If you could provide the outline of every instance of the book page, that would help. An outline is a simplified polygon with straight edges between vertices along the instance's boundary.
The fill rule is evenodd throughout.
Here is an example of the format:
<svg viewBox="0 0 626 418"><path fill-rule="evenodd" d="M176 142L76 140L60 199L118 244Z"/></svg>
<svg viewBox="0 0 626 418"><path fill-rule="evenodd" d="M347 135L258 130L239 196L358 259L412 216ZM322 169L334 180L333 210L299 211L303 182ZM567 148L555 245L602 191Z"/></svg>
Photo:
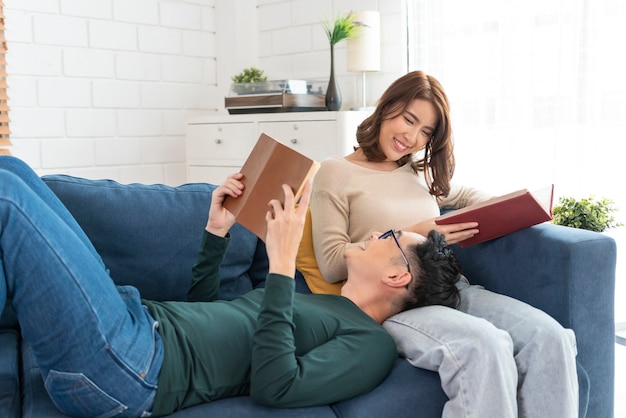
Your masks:
<svg viewBox="0 0 626 418"><path fill-rule="evenodd" d="M550 185L535 191L531 193L535 198L548 213L552 214L553 199L554 191L554 185Z"/></svg>

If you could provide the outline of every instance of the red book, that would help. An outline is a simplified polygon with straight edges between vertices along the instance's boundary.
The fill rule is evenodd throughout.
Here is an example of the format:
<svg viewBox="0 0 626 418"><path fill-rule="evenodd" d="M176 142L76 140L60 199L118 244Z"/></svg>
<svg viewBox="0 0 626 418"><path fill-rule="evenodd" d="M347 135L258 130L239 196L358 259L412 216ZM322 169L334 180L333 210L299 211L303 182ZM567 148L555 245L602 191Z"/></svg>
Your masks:
<svg viewBox="0 0 626 418"><path fill-rule="evenodd" d="M535 192L523 189L460 209L448 213L439 217L434 221L439 225L444 225L467 222L478 222L479 233L459 243L463 248L478 243L491 240L505 235L552 219L552 209L554 185L548 187Z"/></svg>
<svg viewBox="0 0 626 418"><path fill-rule="evenodd" d="M258 236L261 240L265 241L267 232L266 215L269 209L269 202L273 199L278 199L284 204L284 193L281 185L286 184L291 187L297 201L300 197L306 182L312 178L320 167L320 163L307 157L295 150L262 133L240 171L243 175L242 182L245 187L242 195L236 199L231 197L225 199L223 206L233 214L238 222Z"/></svg>

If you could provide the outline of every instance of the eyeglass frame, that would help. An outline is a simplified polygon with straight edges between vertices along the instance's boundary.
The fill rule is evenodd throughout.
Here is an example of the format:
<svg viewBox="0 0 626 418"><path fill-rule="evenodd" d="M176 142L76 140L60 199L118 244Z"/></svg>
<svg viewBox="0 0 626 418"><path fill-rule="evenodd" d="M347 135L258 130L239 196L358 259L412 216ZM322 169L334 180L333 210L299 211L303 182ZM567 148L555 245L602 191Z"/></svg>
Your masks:
<svg viewBox="0 0 626 418"><path fill-rule="evenodd" d="M395 230L391 229L386 232L382 234L378 237L379 241L381 239L385 239L391 236L394 240L397 246L401 253L403 259L406 265L408 272L411 273L410 266L407 258L405 253L400 244L397 236Z"/></svg>

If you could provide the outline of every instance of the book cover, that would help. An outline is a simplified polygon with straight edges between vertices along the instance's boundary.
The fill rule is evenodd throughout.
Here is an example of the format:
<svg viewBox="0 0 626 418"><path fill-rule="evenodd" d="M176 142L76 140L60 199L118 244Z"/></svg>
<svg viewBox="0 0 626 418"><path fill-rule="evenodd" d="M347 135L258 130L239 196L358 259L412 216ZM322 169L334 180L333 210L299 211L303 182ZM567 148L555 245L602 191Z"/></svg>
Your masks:
<svg viewBox="0 0 626 418"><path fill-rule="evenodd" d="M435 221L438 225L442 225L466 222L478 222L479 233L474 236L458 243L463 247L494 239L505 235L552 219L552 209L554 185L548 187L535 192L523 189L460 209L448 213L439 217Z"/></svg>
<svg viewBox="0 0 626 418"><path fill-rule="evenodd" d="M319 168L320 163L283 144L263 132L240 170L243 175L242 182L245 186L242 196L235 198L227 197L224 202L224 207L234 215L237 221L265 242L267 232L266 215L269 208L268 202L273 199L279 199L284 205L284 193L282 189L282 184L287 184L292 188L297 201L300 197L304 186L308 180L312 178Z"/></svg>

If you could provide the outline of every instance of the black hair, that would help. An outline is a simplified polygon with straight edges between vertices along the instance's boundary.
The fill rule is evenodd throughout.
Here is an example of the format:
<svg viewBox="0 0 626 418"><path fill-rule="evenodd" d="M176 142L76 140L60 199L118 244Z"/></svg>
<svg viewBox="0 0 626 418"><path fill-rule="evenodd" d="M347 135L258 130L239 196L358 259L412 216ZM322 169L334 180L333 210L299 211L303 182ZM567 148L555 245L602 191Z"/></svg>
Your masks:
<svg viewBox="0 0 626 418"><path fill-rule="evenodd" d="M408 287L408 297L404 300L402 311L423 306L436 305L441 305L453 308L458 308L460 301L460 295L456 284L461 276L460 265L456 257L445 241L443 235L433 230L428 235L427 239L422 243L410 246L408 256L413 278Z"/></svg>

